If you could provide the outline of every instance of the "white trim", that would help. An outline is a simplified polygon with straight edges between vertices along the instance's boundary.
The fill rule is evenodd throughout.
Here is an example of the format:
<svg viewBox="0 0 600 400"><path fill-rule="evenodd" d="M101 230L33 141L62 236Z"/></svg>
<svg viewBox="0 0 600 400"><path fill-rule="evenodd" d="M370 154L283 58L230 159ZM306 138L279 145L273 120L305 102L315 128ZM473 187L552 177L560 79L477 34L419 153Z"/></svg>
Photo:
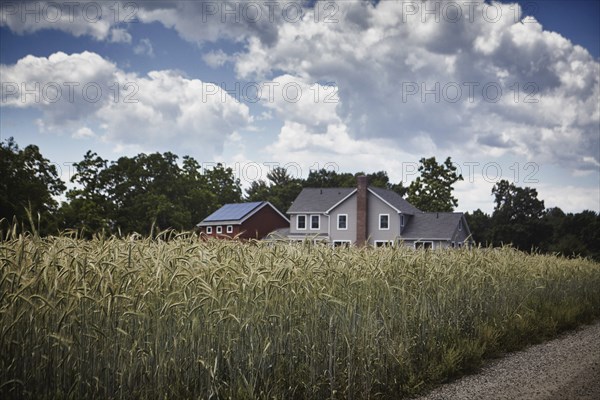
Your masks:
<svg viewBox="0 0 600 400"><path fill-rule="evenodd" d="M323 213L327 214L332 210L342 203L350 197L355 193L357 192L357 189L354 189L353 191L336 203Z"/></svg>
<svg viewBox="0 0 600 400"><path fill-rule="evenodd" d="M320 219L320 215L318 214L311 214L309 218L309 226L310 230L320 230L320 224L321 226ZM313 222L312 224L313 218L315 215L318 219L318 224L317 228L313 228Z"/></svg>
<svg viewBox="0 0 600 400"><path fill-rule="evenodd" d="M296 216L296 230L303 230L301 231L307 230L307 215L305 214L300 214ZM299 219L300 217L304 217L304 228L300 228L299 225Z"/></svg>
<svg viewBox="0 0 600 400"><path fill-rule="evenodd" d="M371 189L369 187L368 191L386 204L393 209L399 213L401 213L401 211L385 200Z"/></svg>
<svg viewBox="0 0 600 400"><path fill-rule="evenodd" d="M206 234L212 234L212 226L207 226L206 229Z"/></svg>
<svg viewBox="0 0 600 400"><path fill-rule="evenodd" d="M256 213L267 205L268 205L274 210L283 218L289 223L291 221L283 214L269 202L265 201L263 205L257 207L248 214L242 219L240 220L240 224L241 224Z"/></svg>
<svg viewBox="0 0 600 400"><path fill-rule="evenodd" d="M390 214L379 214L378 221L379 221L378 226L379 224L379 230L390 230ZM381 219L382 216L387 216L387 228L382 228Z"/></svg>
<svg viewBox="0 0 600 400"><path fill-rule="evenodd" d="M337 217L337 230L348 230L348 214L338 214ZM340 228L340 217L341 217L344 216L345 218L345 226L344 228Z"/></svg>
<svg viewBox="0 0 600 400"><path fill-rule="evenodd" d="M220 225L216 227L216 233L218 234L222 234L222 226Z"/></svg>
<svg viewBox="0 0 600 400"><path fill-rule="evenodd" d="M226 229L226 233L233 233L233 225L227 225Z"/></svg>

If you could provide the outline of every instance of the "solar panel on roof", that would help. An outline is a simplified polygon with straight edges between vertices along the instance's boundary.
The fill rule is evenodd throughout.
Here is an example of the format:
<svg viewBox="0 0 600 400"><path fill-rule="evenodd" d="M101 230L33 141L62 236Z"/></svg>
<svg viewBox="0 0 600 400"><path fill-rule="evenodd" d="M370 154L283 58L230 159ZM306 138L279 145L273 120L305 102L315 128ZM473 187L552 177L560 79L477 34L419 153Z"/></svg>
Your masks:
<svg viewBox="0 0 600 400"><path fill-rule="evenodd" d="M245 203L227 204L222 207L206 218L203 222L218 221L225 221L238 220L243 218L257 207L263 203L261 202L252 202L250 203Z"/></svg>

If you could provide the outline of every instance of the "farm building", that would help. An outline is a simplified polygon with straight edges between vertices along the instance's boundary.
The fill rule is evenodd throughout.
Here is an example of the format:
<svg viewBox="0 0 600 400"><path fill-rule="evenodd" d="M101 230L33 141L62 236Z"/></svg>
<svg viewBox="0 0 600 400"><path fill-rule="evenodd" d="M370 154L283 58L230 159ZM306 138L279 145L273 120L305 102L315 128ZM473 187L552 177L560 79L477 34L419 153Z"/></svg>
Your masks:
<svg viewBox="0 0 600 400"><path fill-rule="evenodd" d="M461 247L471 240L469 228L463 213L445 212L422 212L393 191L369 186L365 176L358 176L356 188L304 188L287 211L290 216L290 226L273 232L270 238L281 238L296 241L301 241L307 239L329 243L335 246L354 244L358 245L387 246L399 243L416 248L422 247L427 248Z"/></svg>
<svg viewBox="0 0 600 400"><path fill-rule="evenodd" d="M237 237L244 239L262 239L269 233L277 229L289 226L290 221L270 203L266 201L256 202L229 204L225 205L210 215L197 225L197 227L202 235L212 237L230 238Z"/></svg>

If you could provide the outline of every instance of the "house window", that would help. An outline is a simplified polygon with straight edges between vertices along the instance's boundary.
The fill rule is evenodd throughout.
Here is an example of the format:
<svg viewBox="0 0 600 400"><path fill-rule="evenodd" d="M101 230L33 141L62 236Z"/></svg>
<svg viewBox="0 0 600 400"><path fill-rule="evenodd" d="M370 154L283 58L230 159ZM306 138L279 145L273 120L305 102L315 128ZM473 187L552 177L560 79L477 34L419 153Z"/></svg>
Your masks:
<svg viewBox="0 0 600 400"><path fill-rule="evenodd" d="M335 240L337 241L333 241L333 247L348 247L351 245L351 241L349 240Z"/></svg>
<svg viewBox="0 0 600 400"><path fill-rule="evenodd" d="M462 248L463 246L463 242L459 242L457 243L458 247L458 248Z"/></svg>
<svg viewBox="0 0 600 400"><path fill-rule="evenodd" d="M339 214L338 217L338 230L347 230L347 221L348 215L346 214Z"/></svg>
<svg viewBox="0 0 600 400"><path fill-rule="evenodd" d="M415 242L414 245L415 249L421 249L419 248L426 249L432 249L434 248L433 243L432 241L418 241L420 242Z"/></svg>
<svg viewBox="0 0 600 400"><path fill-rule="evenodd" d="M226 232L229 233L233 233L233 227L232 225L228 225L226 229Z"/></svg>
<svg viewBox="0 0 600 400"><path fill-rule="evenodd" d="M389 230L389 214L380 214L379 217L379 229L382 230Z"/></svg>
<svg viewBox="0 0 600 400"><path fill-rule="evenodd" d="M405 219L404 215L401 215L400 217L400 221L401 227L404 227L405 225Z"/></svg>
<svg viewBox="0 0 600 400"><path fill-rule="evenodd" d="M462 231L462 218L459 222L458 229L460 231Z"/></svg>
<svg viewBox="0 0 600 400"><path fill-rule="evenodd" d="M392 247L394 243L393 241L382 240L380 241L374 241L375 247Z"/></svg>
<svg viewBox="0 0 600 400"><path fill-rule="evenodd" d="M451 243L451 247L454 248L456 247L455 243L453 240Z"/></svg>
<svg viewBox="0 0 600 400"><path fill-rule="evenodd" d="M300 230L305 230L306 228L306 215L298 215L297 218L297 229Z"/></svg>
<svg viewBox="0 0 600 400"><path fill-rule="evenodd" d="M217 234L221 234L222 232L222 226L217 226L216 228L216 232Z"/></svg>
<svg viewBox="0 0 600 400"><path fill-rule="evenodd" d="M310 229L313 230L319 230L320 228L320 216L318 215L311 215L311 224Z"/></svg>
<svg viewBox="0 0 600 400"><path fill-rule="evenodd" d="M212 228L211 226L207 226L206 229L206 234L212 234Z"/></svg>

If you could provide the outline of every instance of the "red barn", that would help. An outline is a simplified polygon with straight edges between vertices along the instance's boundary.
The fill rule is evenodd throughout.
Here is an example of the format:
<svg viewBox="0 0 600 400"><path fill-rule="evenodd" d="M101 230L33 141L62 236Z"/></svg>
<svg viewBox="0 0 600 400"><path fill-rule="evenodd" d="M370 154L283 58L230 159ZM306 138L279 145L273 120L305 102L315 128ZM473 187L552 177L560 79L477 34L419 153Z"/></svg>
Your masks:
<svg viewBox="0 0 600 400"><path fill-rule="evenodd" d="M261 239L271 232L280 228L289 227L290 221L270 203L266 201L258 202L227 204L207 217L197 225L202 236L228 238L238 237L244 239Z"/></svg>

